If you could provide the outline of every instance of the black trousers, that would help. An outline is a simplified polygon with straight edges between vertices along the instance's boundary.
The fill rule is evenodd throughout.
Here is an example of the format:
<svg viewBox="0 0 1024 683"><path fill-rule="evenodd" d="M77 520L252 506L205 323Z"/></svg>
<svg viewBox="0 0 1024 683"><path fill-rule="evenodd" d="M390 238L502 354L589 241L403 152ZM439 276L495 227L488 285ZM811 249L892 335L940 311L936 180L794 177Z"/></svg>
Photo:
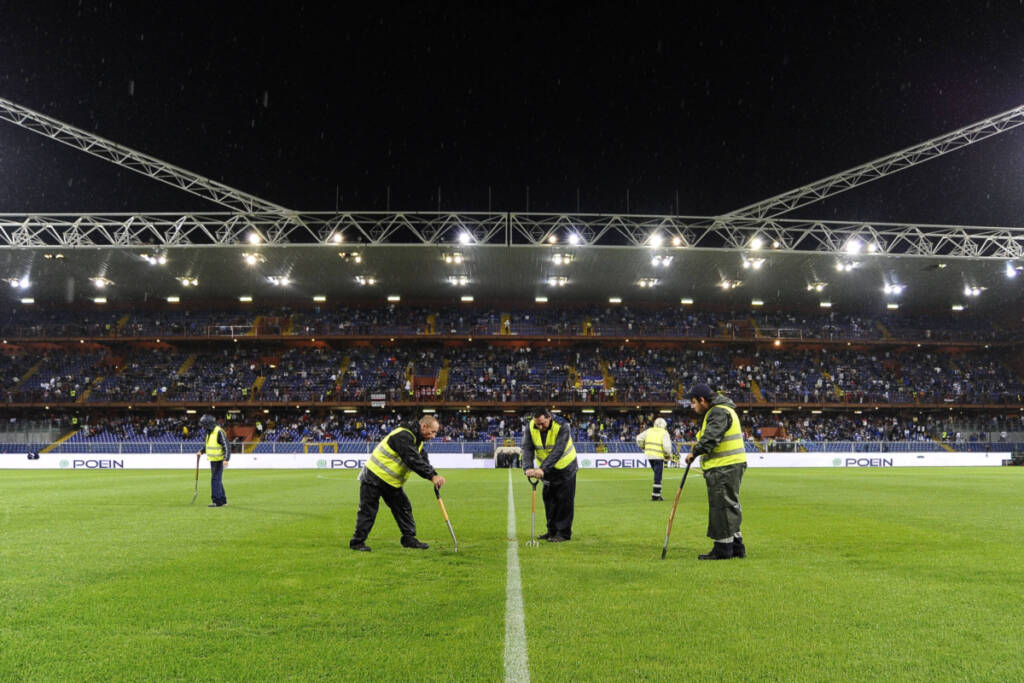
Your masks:
<svg viewBox="0 0 1024 683"><path fill-rule="evenodd" d="M396 488L386 483L366 468L361 474L360 497L355 530L349 546L356 546L364 543L374 524L378 511L381 497L390 509L404 539L416 537L416 528L412 513L411 503L402 488Z"/></svg>
<svg viewBox="0 0 1024 683"><path fill-rule="evenodd" d="M658 459L651 458L648 461L654 475L654 485L657 490L657 493L660 493L664 466L665 461L662 459Z"/></svg>
<svg viewBox="0 0 1024 683"><path fill-rule="evenodd" d="M226 494L222 481L224 465L224 461L210 461L211 475L211 497L212 503L219 505L223 505L227 503Z"/></svg>
<svg viewBox="0 0 1024 683"><path fill-rule="evenodd" d="M543 488L543 500L545 508L547 527L547 532L549 536L557 535L567 539L571 538L574 513L574 501L576 489L576 473L565 480L545 481Z"/></svg>

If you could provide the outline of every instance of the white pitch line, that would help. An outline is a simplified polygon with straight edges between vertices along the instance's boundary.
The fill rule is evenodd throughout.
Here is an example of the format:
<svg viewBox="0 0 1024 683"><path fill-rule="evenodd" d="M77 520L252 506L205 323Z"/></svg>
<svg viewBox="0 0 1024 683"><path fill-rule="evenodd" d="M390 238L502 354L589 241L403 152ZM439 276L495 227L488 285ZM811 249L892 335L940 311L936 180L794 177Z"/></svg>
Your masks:
<svg viewBox="0 0 1024 683"><path fill-rule="evenodd" d="M530 679L529 674L527 649L520 569L518 557L518 542L516 538L515 510L513 500L512 470L510 468L508 491L508 536L506 598L505 643L504 657L505 679L506 683L528 683Z"/></svg>

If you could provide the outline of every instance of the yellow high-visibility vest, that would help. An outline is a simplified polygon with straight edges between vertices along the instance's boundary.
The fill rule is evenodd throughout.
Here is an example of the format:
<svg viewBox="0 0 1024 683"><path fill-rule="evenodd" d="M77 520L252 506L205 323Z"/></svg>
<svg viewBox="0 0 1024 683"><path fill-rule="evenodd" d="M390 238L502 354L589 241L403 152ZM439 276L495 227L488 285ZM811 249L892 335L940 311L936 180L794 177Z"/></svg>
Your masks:
<svg viewBox="0 0 1024 683"><path fill-rule="evenodd" d="M412 470L406 466L395 450L391 448L388 442L391 437L400 432L407 432L415 437L412 431L404 427L398 427L387 434L383 440L377 444L365 466L382 480L391 486L397 488L403 487ZM422 453L423 445L421 441L418 450Z"/></svg>
<svg viewBox="0 0 1024 683"><path fill-rule="evenodd" d="M206 438L205 445L205 453L209 461L220 461L224 460L224 450L218 437L219 433L225 432L220 426L215 426L209 433ZM227 440L225 433L225 441Z"/></svg>
<svg viewBox="0 0 1024 683"><path fill-rule="evenodd" d="M644 452L647 459L664 459L670 456L671 453L665 453L663 444L664 436L669 433L666 429L655 427L651 427L646 432L644 438Z"/></svg>
<svg viewBox="0 0 1024 683"><path fill-rule="evenodd" d="M712 410L721 409L727 411L732 419L731 424L720 442L712 451L701 456L701 466L704 470L733 464L746 462L746 454L742 431L737 413L733 408L723 405L714 405L705 413L700 431L696 434L697 442L701 439L705 431L708 417Z"/></svg>
<svg viewBox="0 0 1024 683"><path fill-rule="evenodd" d="M530 422L529 429L534 449L535 468L539 468L543 462L548 456L558 437L561 427L560 423L552 419L547 431L543 433L538 429L533 418ZM554 468L558 470L565 469L576 457L576 451L570 433L568 439L563 456L555 463Z"/></svg>

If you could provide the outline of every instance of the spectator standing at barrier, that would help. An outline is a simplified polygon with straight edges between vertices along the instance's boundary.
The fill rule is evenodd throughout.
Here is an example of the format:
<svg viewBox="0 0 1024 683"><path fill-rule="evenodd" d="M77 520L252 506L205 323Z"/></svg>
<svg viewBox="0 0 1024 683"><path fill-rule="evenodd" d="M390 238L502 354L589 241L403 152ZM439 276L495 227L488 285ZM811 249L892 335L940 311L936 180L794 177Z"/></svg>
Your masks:
<svg viewBox="0 0 1024 683"><path fill-rule="evenodd" d="M406 548L427 549L429 545L418 540L410 501L402 488L412 471L423 478L431 480L435 488L440 489L446 480L435 471L423 449L424 443L435 437L439 429L439 421L431 415L424 415L419 421L401 425L392 430L378 443L360 474L360 498L355 531L350 542L350 549L358 551L371 551L365 542L374 524L381 497L390 509L401 532L401 545Z"/></svg>
<svg viewBox="0 0 1024 683"><path fill-rule="evenodd" d="M539 479L543 482L543 499L547 522L547 532L537 538L550 542L563 542L571 539L578 466L575 449L571 436L572 427L567 420L559 416L553 416L548 408L538 408L533 413L522 442L524 472L526 476Z"/></svg>
<svg viewBox="0 0 1024 683"><path fill-rule="evenodd" d="M224 429L218 425L213 415L205 414L200 418L200 426L207 431L203 450L199 451L207 456L211 469L211 504L207 507L221 507L227 505L226 493L222 482L223 470L228 464L231 455L230 442Z"/></svg>
<svg viewBox="0 0 1024 683"><path fill-rule="evenodd" d="M673 457L673 451L671 437L667 429L667 424L665 419L659 417L654 421L653 426L639 433L636 438L637 444L644 450L645 456L653 472L653 485L651 497L651 501L663 501L662 492L662 477L665 460Z"/></svg>
<svg viewBox="0 0 1024 683"><path fill-rule="evenodd" d="M714 548L708 553L697 556L703 560L718 560L747 556L740 528L742 516L739 494L743 474L747 466L742 428L733 401L720 394L713 393L707 384L695 384L683 398L689 399L693 411L703 416L702 425L696 436L697 440L691 452L686 458L687 464L700 455L708 494L709 518L707 534L714 542Z"/></svg>

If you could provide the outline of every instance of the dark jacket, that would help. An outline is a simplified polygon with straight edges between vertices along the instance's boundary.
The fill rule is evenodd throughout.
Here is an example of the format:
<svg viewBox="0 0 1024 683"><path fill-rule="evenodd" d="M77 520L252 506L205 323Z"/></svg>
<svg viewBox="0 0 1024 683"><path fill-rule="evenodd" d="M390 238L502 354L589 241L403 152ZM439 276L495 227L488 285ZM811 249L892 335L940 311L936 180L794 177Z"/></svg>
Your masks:
<svg viewBox="0 0 1024 683"><path fill-rule="evenodd" d="M413 472L428 480L437 475L436 471L430 463L426 451L420 452L419 447L424 442L420 434L418 421L413 423L400 425L411 432L402 431L394 434L386 440L389 446Z"/></svg>
<svg viewBox="0 0 1024 683"><path fill-rule="evenodd" d="M545 481L559 481L572 478L578 470L578 463L576 458L562 470L554 469L554 465L565 453L571 434L571 425L566 419L553 414L552 421L560 424L560 430L558 436L553 445L549 454L540 465L539 469L543 470ZM524 470L534 468L535 449L529 428L525 430L522 446Z"/></svg>
<svg viewBox="0 0 1024 683"><path fill-rule="evenodd" d="M716 394L711 401L711 407L703 418L706 418L705 430L703 435L693 448L694 455L700 456L711 452L721 441L727 430L732 426L732 416L725 410L716 409L716 406L726 406L735 410L735 402L720 394Z"/></svg>

